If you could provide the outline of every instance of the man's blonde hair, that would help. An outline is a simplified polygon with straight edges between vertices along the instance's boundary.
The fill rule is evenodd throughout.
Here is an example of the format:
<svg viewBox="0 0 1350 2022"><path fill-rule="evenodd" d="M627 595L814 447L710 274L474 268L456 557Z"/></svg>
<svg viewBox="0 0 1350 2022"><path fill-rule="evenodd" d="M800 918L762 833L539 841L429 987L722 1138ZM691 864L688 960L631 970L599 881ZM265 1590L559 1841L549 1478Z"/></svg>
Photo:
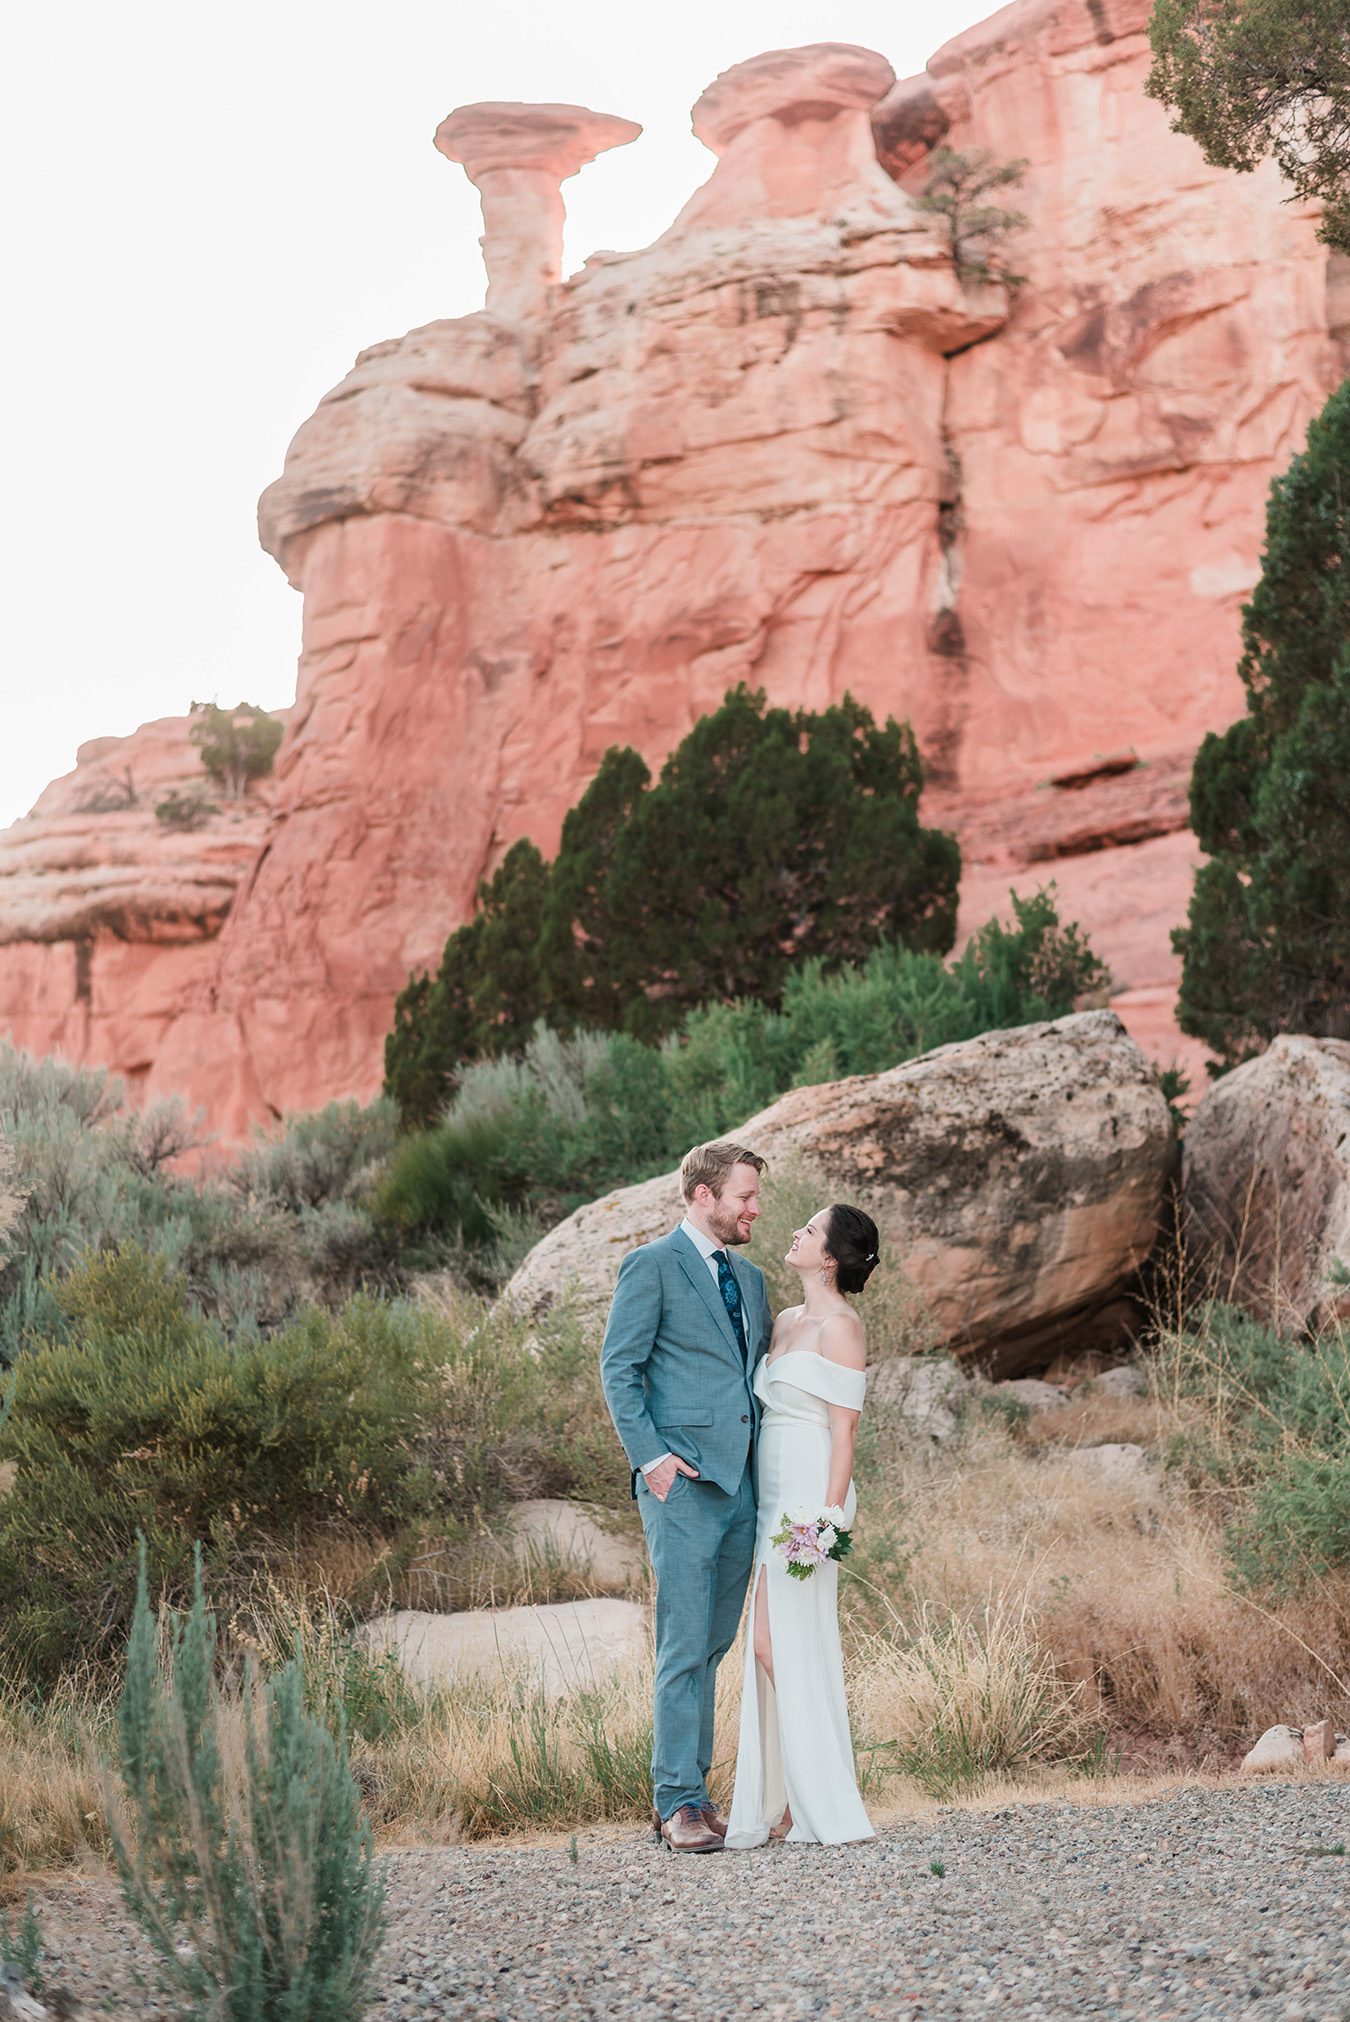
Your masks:
<svg viewBox="0 0 1350 2022"><path fill-rule="evenodd" d="M694 1147L685 1156L680 1167L680 1181L682 1196L686 1202L691 1202L698 1186L706 1184L719 1199L731 1168L740 1163L750 1166L758 1173L765 1172L767 1162L759 1155L734 1141L717 1140Z"/></svg>

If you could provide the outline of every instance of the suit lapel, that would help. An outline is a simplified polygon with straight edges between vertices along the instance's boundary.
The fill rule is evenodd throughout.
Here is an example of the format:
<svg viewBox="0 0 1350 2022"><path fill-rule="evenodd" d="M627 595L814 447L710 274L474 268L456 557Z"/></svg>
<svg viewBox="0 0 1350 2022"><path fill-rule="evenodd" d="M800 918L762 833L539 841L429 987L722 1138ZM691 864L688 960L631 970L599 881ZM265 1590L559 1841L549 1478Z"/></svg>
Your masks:
<svg viewBox="0 0 1350 2022"><path fill-rule="evenodd" d="M693 1287L717 1325L724 1340L734 1353L738 1366L743 1366L740 1347L727 1309L706 1262L693 1244L680 1228L672 1233L671 1240L682 1268Z"/></svg>

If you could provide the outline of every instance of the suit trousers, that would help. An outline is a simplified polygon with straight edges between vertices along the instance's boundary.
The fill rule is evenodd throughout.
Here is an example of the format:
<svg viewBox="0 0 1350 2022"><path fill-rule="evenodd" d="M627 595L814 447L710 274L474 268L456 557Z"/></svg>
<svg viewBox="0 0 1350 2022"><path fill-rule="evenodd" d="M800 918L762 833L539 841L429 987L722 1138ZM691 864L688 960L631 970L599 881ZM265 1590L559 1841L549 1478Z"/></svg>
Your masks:
<svg viewBox="0 0 1350 2022"><path fill-rule="evenodd" d="M657 1587L655 1619L656 1658L652 1768L655 1806L664 1820L682 1805L706 1803L712 1755L717 1668L736 1638L754 1554L756 1506L749 1460L737 1489L732 1495L711 1483L678 1474L665 1503L659 1502L641 1478L637 1498Z"/></svg>

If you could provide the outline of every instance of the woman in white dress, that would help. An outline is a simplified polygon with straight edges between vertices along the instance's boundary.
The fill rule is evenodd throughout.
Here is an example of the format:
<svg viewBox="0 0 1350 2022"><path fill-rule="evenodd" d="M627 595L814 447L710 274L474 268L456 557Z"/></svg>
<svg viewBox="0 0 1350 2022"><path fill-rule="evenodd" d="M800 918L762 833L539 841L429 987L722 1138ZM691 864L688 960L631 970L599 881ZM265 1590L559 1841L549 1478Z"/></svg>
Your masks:
<svg viewBox="0 0 1350 2022"><path fill-rule="evenodd" d="M828 1560L805 1579L794 1578L770 1541L787 1514L839 1508L849 1528L857 1511L852 1472L855 1437L865 1391L866 1334L846 1295L860 1291L878 1260L878 1235L874 1221L856 1207L836 1205L813 1216L794 1236L786 1259L803 1277L804 1303L781 1313L754 1382L763 1408L758 1455L758 1522L734 1790L726 1847L749 1850L772 1839L833 1844L869 1839L874 1834L858 1791L850 1736L837 1617L838 1564Z"/></svg>

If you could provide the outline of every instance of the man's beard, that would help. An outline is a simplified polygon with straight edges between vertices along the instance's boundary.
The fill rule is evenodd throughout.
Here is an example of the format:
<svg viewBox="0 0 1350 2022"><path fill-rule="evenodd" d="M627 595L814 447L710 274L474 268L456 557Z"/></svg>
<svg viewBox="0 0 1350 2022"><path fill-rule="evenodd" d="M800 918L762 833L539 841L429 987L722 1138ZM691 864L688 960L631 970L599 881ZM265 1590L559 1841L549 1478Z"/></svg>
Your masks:
<svg viewBox="0 0 1350 2022"><path fill-rule="evenodd" d="M739 1217L734 1209L722 1207L719 1202L709 1214L713 1232L720 1244L725 1247L746 1245L751 1236L740 1234L738 1225Z"/></svg>

